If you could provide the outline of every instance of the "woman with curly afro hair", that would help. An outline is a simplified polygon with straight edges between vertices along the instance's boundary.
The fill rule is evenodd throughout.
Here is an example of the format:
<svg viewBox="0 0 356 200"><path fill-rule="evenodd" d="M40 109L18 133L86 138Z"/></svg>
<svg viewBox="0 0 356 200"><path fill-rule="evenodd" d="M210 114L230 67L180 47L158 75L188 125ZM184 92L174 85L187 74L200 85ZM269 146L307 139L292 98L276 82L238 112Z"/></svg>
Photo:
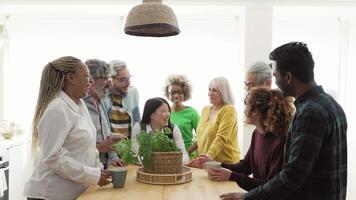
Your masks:
<svg viewBox="0 0 356 200"><path fill-rule="evenodd" d="M212 169L208 172L212 180L219 181L231 180L236 181L239 186L245 190L249 191L263 184L272 178L281 170L283 162L283 156L285 140L287 131L295 110L291 98L283 97L279 90L260 87L251 89L245 99L245 109L246 123L257 126L253 133L251 143L248 151L244 158L237 164L221 163L222 168ZM252 173L253 177L249 177Z"/></svg>

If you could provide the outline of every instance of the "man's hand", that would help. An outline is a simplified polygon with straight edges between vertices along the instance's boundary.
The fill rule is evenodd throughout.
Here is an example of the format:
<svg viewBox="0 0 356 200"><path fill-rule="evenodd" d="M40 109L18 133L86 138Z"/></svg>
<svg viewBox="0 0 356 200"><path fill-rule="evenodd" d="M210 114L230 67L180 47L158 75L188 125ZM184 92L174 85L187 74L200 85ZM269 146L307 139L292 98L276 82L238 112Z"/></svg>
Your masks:
<svg viewBox="0 0 356 200"><path fill-rule="evenodd" d="M109 176L109 171L105 170L102 169L101 172L101 176L98 183L99 186L104 186L110 183L110 178L109 180L110 174Z"/></svg>
<svg viewBox="0 0 356 200"><path fill-rule="evenodd" d="M103 141L103 142L96 145L97 148L99 152L110 152L115 150L115 147L111 144L115 144L116 142L117 141L113 138L109 138Z"/></svg>
<svg viewBox="0 0 356 200"><path fill-rule="evenodd" d="M231 171L231 170L224 168L220 167L222 168L212 168L208 170L208 173L211 180L218 181L228 181L230 178L232 172Z"/></svg>
<svg viewBox="0 0 356 200"><path fill-rule="evenodd" d="M223 200L243 200L244 198L244 193L226 193L221 195L220 194L220 199Z"/></svg>
<svg viewBox="0 0 356 200"><path fill-rule="evenodd" d="M124 167L125 165L123 161L124 160L122 160L118 158L118 159L112 160L109 162L109 166L112 165L110 166L119 167Z"/></svg>

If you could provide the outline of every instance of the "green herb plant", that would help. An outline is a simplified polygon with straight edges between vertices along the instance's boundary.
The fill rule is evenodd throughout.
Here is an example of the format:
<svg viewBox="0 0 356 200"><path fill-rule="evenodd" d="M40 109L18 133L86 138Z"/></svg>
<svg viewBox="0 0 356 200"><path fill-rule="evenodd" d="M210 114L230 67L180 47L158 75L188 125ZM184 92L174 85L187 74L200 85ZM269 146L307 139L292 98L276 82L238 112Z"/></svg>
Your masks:
<svg viewBox="0 0 356 200"><path fill-rule="evenodd" d="M117 152L126 164L131 164L136 163L140 160L144 167L149 167L151 163L151 156L153 152L179 152L180 150L176 145L175 141L166 136L173 133L168 127L164 129L163 133L160 131L156 131L150 132L142 131L137 137L137 141L140 147L137 153L132 147L132 143L130 139L126 140L119 141L115 146Z"/></svg>
<svg viewBox="0 0 356 200"><path fill-rule="evenodd" d="M133 164L137 163L138 161L137 152L132 148L132 144L131 140L127 139L125 140L121 140L115 144L114 145L116 151L121 158L122 158L126 165Z"/></svg>

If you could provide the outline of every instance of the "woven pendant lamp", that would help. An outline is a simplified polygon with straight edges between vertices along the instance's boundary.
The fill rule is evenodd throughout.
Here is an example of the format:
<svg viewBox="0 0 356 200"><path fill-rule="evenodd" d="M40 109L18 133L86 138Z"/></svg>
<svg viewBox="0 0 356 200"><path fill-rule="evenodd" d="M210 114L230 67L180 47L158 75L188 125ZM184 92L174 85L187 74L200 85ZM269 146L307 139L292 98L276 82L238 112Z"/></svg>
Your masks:
<svg viewBox="0 0 356 200"><path fill-rule="evenodd" d="M164 37L178 35L180 32L175 14L171 8L163 4L162 5L162 0L143 0L143 3L132 8L127 17L124 32L129 35L139 36L154 37Z"/></svg>

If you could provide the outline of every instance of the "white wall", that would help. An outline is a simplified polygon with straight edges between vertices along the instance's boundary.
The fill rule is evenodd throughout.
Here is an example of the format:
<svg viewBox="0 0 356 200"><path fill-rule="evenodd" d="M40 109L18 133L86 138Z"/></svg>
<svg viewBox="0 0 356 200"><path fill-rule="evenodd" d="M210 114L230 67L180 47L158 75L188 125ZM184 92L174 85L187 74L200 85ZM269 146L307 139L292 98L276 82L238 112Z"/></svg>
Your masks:
<svg viewBox="0 0 356 200"><path fill-rule="evenodd" d="M245 58L245 62L244 69L245 67L244 75L248 67L255 62L259 60L262 60L268 63L268 55L272 48L272 34L273 12L273 7L270 5L247 5L245 11L245 22L244 20L245 27L244 31L245 35L245 52L244 50ZM244 124L243 129L243 133L238 136L242 137L240 145L242 152L241 156L244 156L248 150L251 141L252 133L255 127L251 125Z"/></svg>
<svg viewBox="0 0 356 200"><path fill-rule="evenodd" d="M146 100L155 96L163 96L163 87L166 77L173 73L183 73L189 77L193 85L193 98L187 104L193 106L200 112L204 105L209 104L207 95L208 89L208 83L213 77L224 76L230 81L237 101L236 106L241 120L243 105L241 105L243 94L242 87L243 71L243 27L241 21L237 16L241 12L242 8L232 6L208 7L183 7L179 6L174 9L177 15L182 33L176 37L158 38L148 38L128 36L123 33L124 19L119 15L110 15L86 12L85 14L63 13L59 10L55 11L56 15L37 15L23 15L17 14L9 17L8 26L10 36L9 47L10 61L6 67L7 75L3 80L7 83L5 99L5 119L15 119L26 127L30 125L37 97L42 68L47 62L64 55L72 55L85 60L91 58L98 58L108 61L115 59L120 59L126 61L133 76L132 84L139 88L141 111ZM26 106L19 106L24 102L22 97L26 98ZM24 84L18 84L20 79Z"/></svg>
<svg viewBox="0 0 356 200"><path fill-rule="evenodd" d="M4 81L4 73L5 55L7 43L7 39L6 21L6 17L0 14L0 27L1 25L0 34L0 121L4 120L3 119L4 109L4 86L5 82Z"/></svg>
<svg viewBox="0 0 356 200"><path fill-rule="evenodd" d="M353 200L351 199L356 199L356 170L354 170L356 166L356 160L354 155L356 155L356 139L356 111L354 91L356 68L355 69L356 63L356 20L350 20L349 23L350 27L349 28L350 31L348 35L349 36L348 55L348 64L346 70L346 78L345 95L345 99L346 103L344 108L348 119L348 199Z"/></svg>
<svg viewBox="0 0 356 200"><path fill-rule="evenodd" d="M308 43L316 61L316 79L318 83L331 90L335 91L335 97L339 99L347 114L349 124L348 137L349 164L348 193L348 199L356 199L356 191L352 190L356 185L356 174L353 169L356 165L356 159L352 157L356 152L356 137L351 133L355 133L355 108L352 95L356 61L355 59L356 43L355 7L325 7L318 9L317 5L323 5L323 1L310 1L316 7L305 7L289 9L285 6L281 7L264 4L262 5L257 1L235 1L248 5L246 9L236 6L210 6L210 8L198 5L193 8L194 12L184 11L188 6L174 6L178 16L186 15L181 20L182 35L176 38L144 39L123 35L122 30L123 23L122 18L116 18L127 12L128 7L112 6L108 7L100 6L80 17L76 10L80 6L67 10L64 16L55 5L42 10L37 6L32 7L26 15L22 15L14 6L12 12L16 13L13 19L12 30L15 34L11 40L18 42L10 43L10 56L21 55L10 62L6 71L9 75L0 79L8 85L17 89L6 92L5 102L0 102L5 106L5 117L20 119L25 122L32 117L31 114L25 116L20 112L24 109L28 113L33 112L39 81L42 66L50 60L65 54L70 54L85 59L97 57L105 60L120 59L127 61L134 77L133 82L141 91L141 108L146 98L162 95L161 88L165 77L171 73L186 73L192 81L194 87L193 100L187 103L194 106L199 110L207 103L206 90L208 80L217 75L223 75L229 78L237 98L237 108L239 115L239 127L242 127L242 101L244 94L242 82L246 66L256 60L266 60L269 52L275 47L292 40L301 40ZM250 130L246 130L243 134L239 134L240 143L245 154L249 141ZM274 1L274 5L279 4L308 4L309 1ZM26 99L26 106L18 108L22 101L17 102L19 94L33 97ZM334 4L353 4L353 1L327 1ZM142 68L156 72L150 75L142 72ZM38 18L41 12L47 17L53 14L51 19ZM63 26L60 36L56 35L58 26ZM102 36L95 39L91 38L94 33ZM187 44L183 47L173 48L178 44ZM202 76L202 66L208 76ZM7 12L2 6L0 13ZM212 15L209 9L213 9L216 13ZM120 15L115 14L115 9L120 11ZM234 1L220 1L216 4ZM83 37L73 39L77 34ZM184 34L189 34L189 37L183 38ZM34 51L34 46L40 49ZM107 44L106 39L112 40ZM112 28L106 30L107 25ZM117 39L118 35L124 39ZM84 27L78 30L78 26ZM45 35L39 35L45 31ZM57 48L59 42L61 48ZM2 91L0 84L0 96Z"/></svg>
<svg viewBox="0 0 356 200"><path fill-rule="evenodd" d="M4 86L4 58L4 49L0 47L0 120L1 122L4 118Z"/></svg>

